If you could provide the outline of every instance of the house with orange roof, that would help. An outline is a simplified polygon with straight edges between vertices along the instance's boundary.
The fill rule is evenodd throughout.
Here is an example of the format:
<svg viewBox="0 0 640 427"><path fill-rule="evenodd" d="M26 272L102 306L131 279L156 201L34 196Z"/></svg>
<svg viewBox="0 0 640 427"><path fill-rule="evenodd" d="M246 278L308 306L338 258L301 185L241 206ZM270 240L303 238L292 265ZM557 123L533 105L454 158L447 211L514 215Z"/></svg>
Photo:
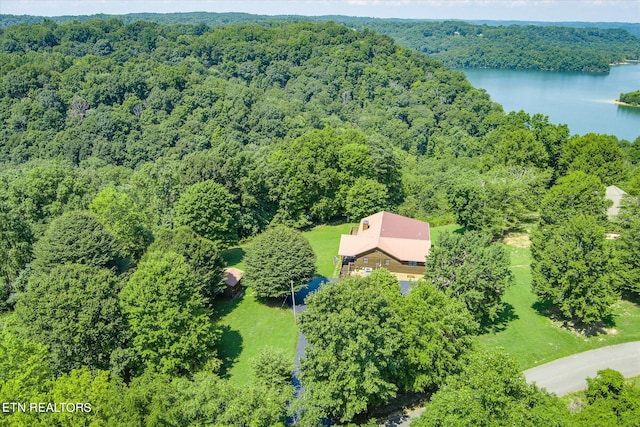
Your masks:
<svg viewBox="0 0 640 427"><path fill-rule="evenodd" d="M382 211L361 220L357 230L353 230L349 235L342 235L338 253L342 262L341 275L348 275L356 272L367 273L382 267L392 272L410 275L422 275L425 270L425 259L431 249L430 228L428 223L388 212Z"/></svg>

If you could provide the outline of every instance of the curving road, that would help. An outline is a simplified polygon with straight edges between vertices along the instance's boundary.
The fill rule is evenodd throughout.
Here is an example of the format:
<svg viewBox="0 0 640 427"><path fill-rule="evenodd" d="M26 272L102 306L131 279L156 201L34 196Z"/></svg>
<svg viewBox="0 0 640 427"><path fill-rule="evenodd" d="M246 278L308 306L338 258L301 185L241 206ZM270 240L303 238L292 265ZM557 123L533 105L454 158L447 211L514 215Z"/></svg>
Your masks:
<svg viewBox="0 0 640 427"><path fill-rule="evenodd" d="M525 377L529 383L534 383L560 396L583 389L587 387L586 377L596 377L597 371L609 368L619 371L626 377L640 376L640 341L605 347L576 354L541 365L523 372ZM410 413L402 415L387 421L380 426L388 427L404 427L409 426L411 421L422 413L425 409L419 409Z"/></svg>
<svg viewBox="0 0 640 427"><path fill-rule="evenodd" d="M560 396L583 389L587 387L586 377L596 377L598 370L609 368L619 371L626 377L630 377L640 375L640 341L605 347L576 354L541 365L523 372L528 382L536 384Z"/></svg>

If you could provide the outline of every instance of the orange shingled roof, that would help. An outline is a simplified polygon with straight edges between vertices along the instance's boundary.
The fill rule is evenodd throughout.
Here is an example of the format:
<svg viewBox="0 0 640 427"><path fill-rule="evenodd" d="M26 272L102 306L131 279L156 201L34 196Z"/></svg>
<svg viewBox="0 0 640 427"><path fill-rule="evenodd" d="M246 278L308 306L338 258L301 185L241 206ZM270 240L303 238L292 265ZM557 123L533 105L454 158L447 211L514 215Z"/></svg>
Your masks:
<svg viewBox="0 0 640 427"><path fill-rule="evenodd" d="M356 257L361 254L377 248L401 261L409 261L424 262L431 246L429 224L422 221L383 211L362 219L356 235L342 235L338 255ZM364 227L368 221L368 229Z"/></svg>

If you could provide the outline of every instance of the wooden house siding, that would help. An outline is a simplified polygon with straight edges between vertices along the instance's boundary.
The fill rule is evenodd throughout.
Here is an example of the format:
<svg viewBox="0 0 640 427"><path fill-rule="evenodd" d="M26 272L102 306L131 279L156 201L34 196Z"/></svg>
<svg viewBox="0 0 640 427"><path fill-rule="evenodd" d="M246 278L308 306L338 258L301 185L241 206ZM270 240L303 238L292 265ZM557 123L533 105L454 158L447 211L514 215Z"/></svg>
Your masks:
<svg viewBox="0 0 640 427"><path fill-rule="evenodd" d="M420 262L416 263L416 266L410 266L408 261L403 262L384 252L378 249L375 249L360 255L354 259L351 264L351 271L367 268L377 269L378 268L383 267L392 272L408 274L417 274L422 275L425 271L425 262Z"/></svg>

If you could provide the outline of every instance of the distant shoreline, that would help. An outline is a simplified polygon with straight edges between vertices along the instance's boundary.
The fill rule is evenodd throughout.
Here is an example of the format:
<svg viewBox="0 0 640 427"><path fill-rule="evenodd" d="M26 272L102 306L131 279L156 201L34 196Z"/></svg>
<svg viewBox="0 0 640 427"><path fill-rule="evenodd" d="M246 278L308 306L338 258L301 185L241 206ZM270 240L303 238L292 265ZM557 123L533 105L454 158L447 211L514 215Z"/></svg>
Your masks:
<svg viewBox="0 0 640 427"><path fill-rule="evenodd" d="M635 60L626 60L625 62L611 63L609 65L610 67L623 65L636 64L640 63L640 58L639 60Z"/></svg>
<svg viewBox="0 0 640 427"><path fill-rule="evenodd" d="M620 101L616 99L617 100L613 100L614 104L616 104L622 106L633 107L640 108L640 104L631 104L623 102Z"/></svg>

